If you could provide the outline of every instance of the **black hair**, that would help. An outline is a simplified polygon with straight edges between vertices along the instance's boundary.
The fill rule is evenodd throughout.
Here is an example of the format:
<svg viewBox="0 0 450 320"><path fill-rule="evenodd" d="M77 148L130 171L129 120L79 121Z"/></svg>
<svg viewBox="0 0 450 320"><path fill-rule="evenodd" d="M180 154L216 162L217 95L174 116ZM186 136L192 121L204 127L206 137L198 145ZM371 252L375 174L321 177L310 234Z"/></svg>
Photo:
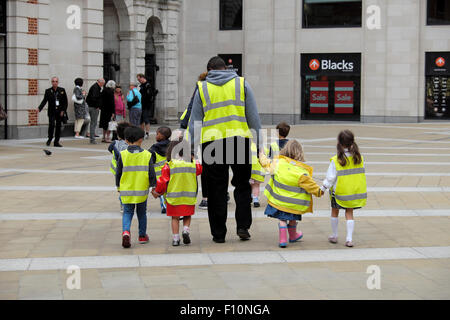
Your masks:
<svg viewBox="0 0 450 320"><path fill-rule="evenodd" d="M120 139L125 139L125 130L132 125L128 122L126 121L122 121L118 123L117 130L117 134Z"/></svg>
<svg viewBox="0 0 450 320"><path fill-rule="evenodd" d="M285 122L280 122L276 127L277 130L279 130L279 135L283 137L287 137L290 131L290 126Z"/></svg>
<svg viewBox="0 0 450 320"><path fill-rule="evenodd" d="M157 132L161 133L166 139L167 141L171 136L172 132L170 128L166 126L162 126L157 129Z"/></svg>
<svg viewBox="0 0 450 320"><path fill-rule="evenodd" d="M218 56L214 56L208 61L207 68L208 71L213 70L217 70L226 69L226 64L224 60L220 57Z"/></svg>
<svg viewBox="0 0 450 320"><path fill-rule="evenodd" d="M76 78L74 81L74 82L76 86L80 86L80 88L83 84L83 79L81 78Z"/></svg>
<svg viewBox="0 0 450 320"><path fill-rule="evenodd" d="M144 138L145 134L144 130L142 128L134 126L129 126L131 127L126 128L124 132L125 138L128 142L133 143L134 143Z"/></svg>

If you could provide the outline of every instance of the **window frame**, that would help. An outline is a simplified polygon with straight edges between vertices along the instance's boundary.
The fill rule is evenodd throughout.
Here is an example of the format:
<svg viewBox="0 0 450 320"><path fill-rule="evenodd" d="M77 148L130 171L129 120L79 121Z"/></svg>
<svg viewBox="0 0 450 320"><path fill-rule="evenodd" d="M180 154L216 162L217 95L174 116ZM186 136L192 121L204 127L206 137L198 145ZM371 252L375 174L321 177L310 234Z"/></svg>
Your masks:
<svg viewBox="0 0 450 320"><path fill-rule="evenodd" d="M305 0L302 0L302 4L301 11L302 9L301 16L302 16L301 27L303 29L324 29L329 28L327 29L336 28L362 28L363 24L363 1L361 0L361 24L359 25L329 25L311 26L309 27L305 26L305 16L304 12Z"/></svg>
<svg viewBox="0 0 450 320"><path fill-rule="evenodd" d="M432 0L427 0L426 3L426 25L429 26L450 26L450 19L448 22L444 23L430 23L429 19L430 19L429 13L430 7L430 1Z"/></svg>
<svg viewBox="0 0 450 320"><path fill-rule="evenodd" d="M241 18L242 22L241 27L222 28L222 23L223 19L222 14L222 2L227 1L225 0L219 0L219 31L239 31L243 30L244 22L244 0L240 0L241 2L241 6L242 16Z"/></svg>

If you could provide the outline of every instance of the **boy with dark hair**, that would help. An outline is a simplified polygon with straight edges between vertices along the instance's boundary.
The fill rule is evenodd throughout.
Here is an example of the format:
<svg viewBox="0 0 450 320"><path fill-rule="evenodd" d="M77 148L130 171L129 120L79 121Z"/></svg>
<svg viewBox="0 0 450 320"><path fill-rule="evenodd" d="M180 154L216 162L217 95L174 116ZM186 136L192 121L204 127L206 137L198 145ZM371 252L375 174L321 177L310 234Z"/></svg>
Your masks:
<svg viewBox="0 0 450 320"><path fill-rule="evenodd" d="M279 152L285 145L289 140L287 137L290 131L290 126L285 122L281 122L275 127L278 131L278 135L279 139L275 142L271 143L269 151L269 158L273 158L275 153L279 153Z"/></svg>
<svg viewBox="0 0 450 320"><path fill-rule="evenodd" d="M149 238L146 233L147 227L147 218L146 213L149 188L156 186L156 178L154 169L151 160L151 153L141 148L145 133L141 128L132 126L125 129L125 140L128 145L128 149L121 151L117 161L116 180L116 185L120 193L121 201L124 206L124 210L122 222L123 226L122 241L122 247L127 248L131 247L130 232L132 219L135 207L139 223L139 242L142 244L149 242Z"/></svg>
<svg viewBox="0 0 450 320"><path fill-rule="evenodd" d="M151 162L152 160L157 180L161 175L161 171L165 164L167 159L166 153L170 142L170 138L172 133L170 127L162 126L157 129L156 134L156 143L152 145L149 151L152 155ZM162 195L160 198L161 209L161 213L164 214L166 213L166 208L164 198Z"/></svg>

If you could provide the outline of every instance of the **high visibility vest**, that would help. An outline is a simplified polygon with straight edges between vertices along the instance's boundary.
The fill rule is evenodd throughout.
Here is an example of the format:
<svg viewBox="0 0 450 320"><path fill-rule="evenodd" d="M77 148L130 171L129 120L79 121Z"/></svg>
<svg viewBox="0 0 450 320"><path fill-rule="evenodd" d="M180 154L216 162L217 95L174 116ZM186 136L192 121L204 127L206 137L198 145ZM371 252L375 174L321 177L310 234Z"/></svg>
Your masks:
<svg viewBox="0 0 450 320"><path fill-rule="evenodd" d="M129 204L141 203L147 200L149 191L149 164L151 157L151 153L146 150L138 153L131 153L127 150L121 151L121 156L123 164L122 175L120 181L120 194L122 203Z"/></svg>
<svg viewBox="0 0 450 320"><path fill-rule="evenodd" d="M365 206L367 199L367 188L364 164L364 160L363 157L360 164L354 164L353 156L348 157L348 160L345 166L340 165L336 155L329 160L334 162L337 173L337 180L334 188L334 194L337 204L344 208L356 208Z"/></svg>
<svg viewBox="0 0 450 320"><path fill-rule="evenodd" d="M157 179L161 176L161 171L164 166L166 162L166 157L164 156L162 156L156 152L155 153L156 157L154 165L153 164L156 176L156 180Z"/></svg>
<svg viewBox="0 0 450 320"><path fill-rule="evenodd" d="M110 168L110 172L114 175L116 175L117 167L117 162L115 157L115 153L113 149L112 154L112 158Z"/></svg>
<svg viewBox="0 0 450 320"><path fill-rule="evenodd" d="M270 144L271 150L271 158L274 158L279 155L279 153L280 149L278 144L277 142L273 142Z"/></svg>
<svg viewBox="0 0 450 320"><path fill-rule="evenodd" d="M252 160L251 179L261 182L264 182L266 173L264 169L261 165L258 158L257 152L257 148L256 144L252 142L251 146L252 158ZM266 147L265 149L265 153L267 156L268 151Z"/></svg>
<svg viewBox="0 0 450 320"><path fill-rule="evenodd" d="M245 99L244 78L240 77L236 77L220 87L206 81L199 81L198 86L199 94L202 101L204 111L204 115L202 127L201 143L223 139L238 136L248 138L252 137L250 130L249 130L245 113Z"/></svg>
<svg viewBox="0 0 450 320"><path fill-rule="evenodd" d="M278 163L275 169L274 174L265 188L264 192L269 202L279 208L285 208L292 213L301 214L307 211L311 205L312 201L312 195L298 185L299 180L302 175L306 175L310 176L310 172L305 168L299 165L299 162L281 155L278 159Z"/></svg>
<svg viewBox="0 0 450 320"><path fill-rule="evenodd" d="M186 162L182 160L172 159L168 164L170 171L170 179L167 187L167 191L165 197L168 204L173 205L195 205L197 197L196 163L194 161L190 162Z"/></svg>

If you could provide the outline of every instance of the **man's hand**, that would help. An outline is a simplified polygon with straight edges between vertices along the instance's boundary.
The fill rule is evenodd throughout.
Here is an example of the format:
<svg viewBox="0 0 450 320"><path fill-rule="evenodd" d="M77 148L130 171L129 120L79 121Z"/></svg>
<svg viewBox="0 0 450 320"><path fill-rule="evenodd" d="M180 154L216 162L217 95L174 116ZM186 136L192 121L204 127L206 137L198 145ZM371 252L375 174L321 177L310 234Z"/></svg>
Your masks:
<svg viewBox="0 0 450 320"><path fill-rule="evenodd" d="M117 187L117 192L120 193L120 189L118 188Z"/></svg>
<svg viewBox="0 0 450 320"><path fill-rule="evenodd" d="M61 117L65 116L64 115L64 111L61 111L60 114Z"/></svg>
<svg viewBox="0 0 450 320"><path fill-rule="evenodd" d="M39 107L37 108L36 109L38 113L41 111Z"/></svg>

